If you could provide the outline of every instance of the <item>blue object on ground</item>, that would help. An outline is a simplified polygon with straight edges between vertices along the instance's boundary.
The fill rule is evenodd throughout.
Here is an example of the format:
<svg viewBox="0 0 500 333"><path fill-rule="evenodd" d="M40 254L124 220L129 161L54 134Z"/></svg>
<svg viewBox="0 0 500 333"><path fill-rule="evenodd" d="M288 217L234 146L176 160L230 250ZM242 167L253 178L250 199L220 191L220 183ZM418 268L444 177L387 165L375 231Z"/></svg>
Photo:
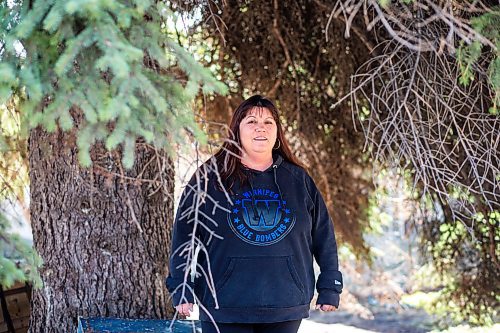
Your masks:
<svg viewBox="0 0 500 333"><path fill-rule="evenodd" d="M201 333L201 326L199 321L187 320L175 320L172 326L172 320L144 319L130 319L108 318L87 318L79 317L78 322L78 333L145 333Z"/></svg>

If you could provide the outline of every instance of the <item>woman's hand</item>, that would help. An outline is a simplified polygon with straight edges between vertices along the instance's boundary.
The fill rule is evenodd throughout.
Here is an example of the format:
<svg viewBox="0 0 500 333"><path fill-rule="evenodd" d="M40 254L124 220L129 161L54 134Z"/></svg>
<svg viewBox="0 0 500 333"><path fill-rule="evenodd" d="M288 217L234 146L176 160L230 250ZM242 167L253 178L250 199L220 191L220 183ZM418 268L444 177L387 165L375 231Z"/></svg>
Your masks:
<svg viewBox="0 0 500 333"><path fill-rule="evenodd" d="M188 316L191 314L189 313L193 311L193 303L186 303L178 305L175 307L179 314L183 316Z"/></svg>
<svg viewBox="0 0 500 333"><path fill-rule="evenodd" d="M324 304L316 304L315 310L321 309L323 311L328 312L337 310L337 307L333 306L334 305Z"/></svg>

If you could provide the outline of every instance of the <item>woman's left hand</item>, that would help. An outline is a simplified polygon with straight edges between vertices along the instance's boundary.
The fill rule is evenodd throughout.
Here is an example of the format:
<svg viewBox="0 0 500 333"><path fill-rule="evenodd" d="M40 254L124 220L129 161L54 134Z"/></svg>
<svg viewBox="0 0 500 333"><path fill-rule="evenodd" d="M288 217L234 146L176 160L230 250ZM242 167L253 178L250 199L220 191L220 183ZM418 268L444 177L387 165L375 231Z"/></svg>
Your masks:
<svg viewBox="0 0 500 333"><path fill-rule="evenodd" d="M321 309L323 311L328 312L337 310L337 307L333 306L334 305L324 304L316 304L316 310Z"/></svg>

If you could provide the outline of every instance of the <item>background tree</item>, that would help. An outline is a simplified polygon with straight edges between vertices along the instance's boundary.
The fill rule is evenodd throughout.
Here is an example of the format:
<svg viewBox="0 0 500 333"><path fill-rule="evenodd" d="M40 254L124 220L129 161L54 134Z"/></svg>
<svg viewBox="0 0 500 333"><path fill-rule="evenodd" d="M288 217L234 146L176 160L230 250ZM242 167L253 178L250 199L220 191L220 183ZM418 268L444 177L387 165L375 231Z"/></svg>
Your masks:
<svg viewBox="0 0 500 333"><path fill-rule="evenodd" d="M420 201L423 213L408 221L408 228L416 228L421 235L422 252L433 261L445 280L445 302L453 301L464 315L484 322L497 307L500 250L499 241L500 163L498 106L500 97L499 10L495 1L395 1L357 0L337 1L305 0L285 2L284 1L175 1L172 7L188 13L199 12L201 18L191 30L207 48L205 60L230 87L233 96L243 96L257 92L276 98L288 124L290 136L296 139L295 151L308 163L326 198L342 240L351 245L354 251L365 258L367 253L362 236L368 227L367 197L373 190L368 170L390 167L412 176L415 201ZM223 97L205 101L207 117L218 121L227 118L227 112L239 101Z"/></svg>
<svg viewBox="0 0 500 333"><path fill-rule="evenodd" d="M195 123L190 104L202 85L204 94L213 91L223 92L224 87L220 84L171 38L166 25L174 16L161 2L139 1L2 1L0 6L2 21L0 48L0 104L13 105L20 118L21 132L28 136L31 222L35 248L45 263L40 270L43 287L33 293L30 332L75 332L77 316L102 316L164 318L172 314L164 281L167 271L170 230L173 218L173 172L171 158L188 133L203 142L203 136ZM20 153L26 154L24 147L17 147Z"/></svg>
<svg viewBox="0 0 500 333"><path fill-rule="evenodd" d="M227 98L221 96L204 100L201 109L207 119L219 123L226 123L230 113L245 96L258 92L276 99L295 151L306 164L322 191L343 242L348 244L358 256L368 260L368 249L363 239L363 232L368 229L368 194L374 187L366 170L372 165L368 154L359 149L363 144L363 136L355 131L358 121L353 122L351 107L347 102L333 112L329 109L334 100L349 92L350 75L369 57L366 48L361 39L347 40L341 36L342 22L334 22L330 32L339 38L324 39L325 9L315 6L309 1L275 2L255 1L250 2L238 1L177 1L173 8L189 13L199 8L202 18L189 29L199 42L192 41L193 48L201 45L206 51L202 60L205 65L213 69L221 80L228 82L231 93Z"/></svg>

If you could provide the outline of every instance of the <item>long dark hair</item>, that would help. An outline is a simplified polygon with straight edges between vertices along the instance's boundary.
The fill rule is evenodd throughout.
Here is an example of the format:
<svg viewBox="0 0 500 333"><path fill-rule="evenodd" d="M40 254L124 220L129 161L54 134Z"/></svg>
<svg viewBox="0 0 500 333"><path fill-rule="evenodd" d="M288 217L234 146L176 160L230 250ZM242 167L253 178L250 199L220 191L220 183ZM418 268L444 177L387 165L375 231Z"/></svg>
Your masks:
<svg viewBox="0 0 500 333"><path fill-rule="evenodd" d="M239 131L239 127L241 122L246 116L249 111L255 107L268 109L271 113L277 125L277 139L280 142L274 144L279 146L273 150L281 155L284 160L303 168L303 166L293 154L285 137L278 112L277 108L271 100L260 95L254 95L242 102L233 113L229 128L229 138L225 141L220 149L214 155L221 178L227 191L231 191L236 179L238 179L242 185L248 183L248 177L243 171L240 157L241 151L241 143Z"/></svg>

